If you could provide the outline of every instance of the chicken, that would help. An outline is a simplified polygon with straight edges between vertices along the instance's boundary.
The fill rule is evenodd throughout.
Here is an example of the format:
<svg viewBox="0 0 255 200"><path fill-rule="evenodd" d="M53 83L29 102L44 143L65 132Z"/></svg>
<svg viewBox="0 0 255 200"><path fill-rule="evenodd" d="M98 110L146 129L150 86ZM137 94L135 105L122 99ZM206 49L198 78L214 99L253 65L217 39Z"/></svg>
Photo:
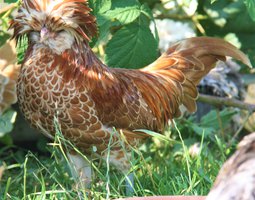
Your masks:
<svg viewBox="0 0 255 200"><path fill-rule="evenodd" d="M55 131L54 120L57 119L59 127L64 137L72 142L84 153L89 156L96 150L95 154L104 159L107 159L107 152L110 148L110 162L123 172L128 172L130 165L130 148L137 145L150 136L136 129L147 129L159 132L163 131L168 122L181 115L179 106L183 104L190 113L196 111L196 99L198 95L196 86L199 82L215 65L218 60L225 60L225 56L230 56L250 66L250 61L243 53L230 44L220 39L204 37L187 39L169 48L163 55L150 65L138 70L109 68L98 59L87 43L97 32L96 18L92 14L85 0L23 0L19 13L10 23L10 28L14 30L13 38L20 39L23 35L27 35L29 39L29 46L26 52L19 77L17 87L19 105L26 119L36 128L50 138L54 138ZM70 160L75 165L80 178L89 184L91 173L90 164L75 153L69 153Z"/></svg>
<svg viewBox="0 0 255 200"><path fill-rule="evenodd" d="M216 181L212 189L205 200L216 200L214 199L223 200L254 200L255 198L255 138L255 133L253 133L245 137L238 145L238 149L233 156L229 158L220 171L216 179Z"/></svg>

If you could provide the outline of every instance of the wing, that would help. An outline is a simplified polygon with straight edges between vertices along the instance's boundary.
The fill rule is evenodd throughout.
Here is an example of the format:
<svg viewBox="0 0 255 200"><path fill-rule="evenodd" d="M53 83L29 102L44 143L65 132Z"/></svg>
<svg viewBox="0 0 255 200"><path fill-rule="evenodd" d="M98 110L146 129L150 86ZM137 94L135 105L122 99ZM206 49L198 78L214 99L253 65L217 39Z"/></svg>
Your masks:
<svg viewBox="0 0 255 200"><path fill-rule="evenodd" d="M144 87L146 87L147 93L154 95L154 91L150 91L150 87L145 86L148 78L145 73L135 70L113 69L112 74L114 78L114 82L110 87L108 83L106 90L101 84L91 92L91 96L95 104L98 116L101 121L105 126L114 127L118 129L134 130L135 129L148 129L158 131L163 127L157 120L151 110L148 104L144 98L142 90L138 82L142 81ZM153 83L153 80L150 82Z"/></svg>

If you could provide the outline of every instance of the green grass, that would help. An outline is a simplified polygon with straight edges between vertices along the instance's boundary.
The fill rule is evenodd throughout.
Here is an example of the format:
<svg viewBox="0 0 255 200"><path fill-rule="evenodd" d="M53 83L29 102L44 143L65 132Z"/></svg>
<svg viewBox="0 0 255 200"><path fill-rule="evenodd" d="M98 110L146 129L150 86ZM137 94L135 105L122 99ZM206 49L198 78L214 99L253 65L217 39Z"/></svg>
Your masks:
<svg viewBox="0 0 255 200"><path fill-rule="evenodd" d="M133 157L131 161L134 174L134 195L139 196L162 195L206 195L209 191L221 165L226 159L232 148L227 146L225 141L221 137L212 135L209 137L202 133L201 135L196 134L190 129L185 127L185 122L179 121L180 130L173 128L165 131L165 137L163 138L156 135L153 138L132 153ZM93 181L91 189L84 190L80 188L75 187L75 182L70 174L68 165L71 165L66 158L63 150L66 145L73 145L61 138L61 134L57 134L54 142L47 145L47 154L29 151L18 147L6 147L0 148L1 165L5 168L0 181L0 199L77 199L82 196L86 199L86 193L90 193L91 199L112 199L120 197L125 197L125 177L126 175L109 166L107 162L100 160L93 160ZM193 156L190 152L190 146L195 143L199 143L197 154Z"/></svg>

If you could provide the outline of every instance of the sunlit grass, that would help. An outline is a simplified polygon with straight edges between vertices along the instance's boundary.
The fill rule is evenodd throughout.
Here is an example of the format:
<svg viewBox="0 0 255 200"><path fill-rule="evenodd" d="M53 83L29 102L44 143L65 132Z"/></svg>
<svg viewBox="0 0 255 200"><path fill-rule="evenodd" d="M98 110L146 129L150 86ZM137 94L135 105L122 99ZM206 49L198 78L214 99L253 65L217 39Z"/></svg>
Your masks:
<svg viewBox="0 0 255 200"><path fill-rule="evenodd" d="M183 128L181 133L178 128L174 128L165 131L165 137L171 139L167 140L156 135L139 149L132 151L131 170L134 174L134 195L139 196L162 195L206 195L211 187L220 167L225 160L231 148L227 148L225 143L220 137L216 137L212 140L201 136L194 135L190 138L190 133L185 132ZM112 199L121 197L125 197L125 177L128 175L117 171L114 167L109 166L107 161L92 159L93 177L91 189L85 189L77 187L77 183L71 175L69 167L72 167L67 158L64 149L69 148L73 148L78 154L83 154L69 142L62 137L61 133L57 128L55 140L47 144L47 148L48 154L42 154L17 147L2 148L0 151L1 161L0 165L5 167L0 184L0 199L80 199L78 198L88 199L87 195L88 193L91 199ZM190 152L190 146L195 143L198 143L195 155ZM87 159L85 155L82 156Z"/></svg>

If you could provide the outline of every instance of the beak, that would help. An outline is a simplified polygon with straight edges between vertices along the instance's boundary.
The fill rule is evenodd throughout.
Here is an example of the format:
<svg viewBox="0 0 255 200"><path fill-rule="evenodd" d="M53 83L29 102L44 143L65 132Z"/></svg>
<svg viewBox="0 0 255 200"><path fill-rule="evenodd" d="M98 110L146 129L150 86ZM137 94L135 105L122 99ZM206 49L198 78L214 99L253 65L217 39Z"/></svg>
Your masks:
<svg viewBox="0 0 255 200"><path fill-rule="evenodd" d="M43 27L40 32L40 40L43 41L49 37L49 30L45 27Z"/></svg>

